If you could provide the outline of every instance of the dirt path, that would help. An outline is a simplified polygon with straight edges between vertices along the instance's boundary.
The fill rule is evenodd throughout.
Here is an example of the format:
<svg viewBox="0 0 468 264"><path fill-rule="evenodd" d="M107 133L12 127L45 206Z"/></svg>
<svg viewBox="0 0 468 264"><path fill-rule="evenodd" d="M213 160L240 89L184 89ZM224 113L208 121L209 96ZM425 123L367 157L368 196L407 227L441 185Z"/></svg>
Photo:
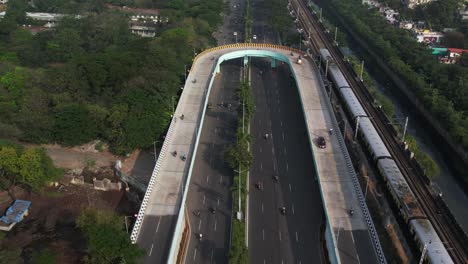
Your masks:
<svg viewBox="0 0 468 264"><path fill-rule="evenodd" d="M68 169L82 169L90 165L93 165L93 167L104 167L113 166L117 160L122 159L124 157L117 156L107 151L98 152L95 148L95 143L92 143L74 147L66 147L55 144L44 144L40 145L28 144L24 146L29 147L44 147L56 166L61 168Z"/></svg>

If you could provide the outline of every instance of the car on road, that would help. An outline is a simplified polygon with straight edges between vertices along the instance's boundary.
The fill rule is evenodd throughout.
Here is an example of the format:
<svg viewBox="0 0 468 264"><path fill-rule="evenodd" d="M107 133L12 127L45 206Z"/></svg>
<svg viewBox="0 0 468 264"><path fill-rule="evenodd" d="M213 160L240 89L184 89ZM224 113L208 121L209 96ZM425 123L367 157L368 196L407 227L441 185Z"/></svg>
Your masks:
<svg viewBox="0 0 468 264"><path fill-rule="evenodd" d="M281 214L285 215L286 213L286 209L287 208L284 207L280 208L280 210Z"/></svg>
<svg viewBox="0 0 468 264"><path fill-rule="evenodd" d="M255 185L255 187L259 190L263 190L263 183L260 181L258 181Z"/></svg>
<svg viewBox="0 0 468 264"><path fill-rule="evenodd" d="M326 148L326 142L324 137L320 136L317 139L317 143L318 147L323 149Z"/></svg>

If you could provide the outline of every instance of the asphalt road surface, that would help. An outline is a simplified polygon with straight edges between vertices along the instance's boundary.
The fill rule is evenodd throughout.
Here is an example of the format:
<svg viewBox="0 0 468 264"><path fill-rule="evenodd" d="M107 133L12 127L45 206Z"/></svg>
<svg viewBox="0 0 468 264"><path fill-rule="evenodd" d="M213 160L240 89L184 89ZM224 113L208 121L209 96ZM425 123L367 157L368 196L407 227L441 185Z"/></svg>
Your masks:
<svg viewBox="0 0 468 264"><path fill-rule="evenodd" d="M289 76L289 66L279 64L278 69L271 69L269 60L263 59L252 59L251 80L255 98L256 110L251 126L253 141L252 149L254 157L254 161L250 176L249 221L249 241L250 263L319 263L323 261L320 240L320 229L323 222L323 209L316 177L299 96L294 82ZM280 207L285 207L287 212L284 216L280 211ZM254 186L258 183L263 184L263 191ZM273 178L274 174L280 177L277 183ZM265 140L265 134L270 136Z"/></svg>
<svg viewBox="0 0 468 264"><path fill-rule="evenodd" d="M216 77L208 100L213 104L213 108L207 110L195 162L187 200L187 206L192 232L184 263L227 263L227 258L230 242L230 235L232 216L232 195L230 188L232 184L233 172L224 161L224 153L230 144L235 141L238 103L234 95L234 91L240 85L240 68L241 60L234 60L222 64L220 73ZM202 240L197 239L198 234L202 234Z"/></svg>

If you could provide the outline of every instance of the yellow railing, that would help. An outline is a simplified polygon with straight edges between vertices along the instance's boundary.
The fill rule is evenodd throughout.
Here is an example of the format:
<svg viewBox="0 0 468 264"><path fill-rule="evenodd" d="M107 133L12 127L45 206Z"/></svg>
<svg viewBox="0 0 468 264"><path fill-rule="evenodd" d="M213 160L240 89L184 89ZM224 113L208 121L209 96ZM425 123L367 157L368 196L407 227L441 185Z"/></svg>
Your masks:
<svg viewBox="0 0 468 264"><path fill-rule="evenodd" d="M192 68L195 63L197 59L204 55L213 51L222 50L222 49L243 48L260 48L273 49L277 49L291 51L298 53L304 54L306 52L286 46L264 43L236 43L238 44L233 44L223 45L207 49L198 54L193 60Z"/></svg>

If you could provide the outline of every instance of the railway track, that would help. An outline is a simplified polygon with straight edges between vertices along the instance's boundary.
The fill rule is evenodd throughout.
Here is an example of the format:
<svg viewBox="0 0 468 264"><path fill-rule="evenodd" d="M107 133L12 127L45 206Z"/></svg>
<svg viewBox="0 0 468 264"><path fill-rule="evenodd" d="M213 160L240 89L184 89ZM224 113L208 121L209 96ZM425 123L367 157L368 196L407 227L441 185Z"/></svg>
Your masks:
<svg viewBox="0 0 468 264"><path fill-rule="evenodd" d="M292 1L293 7L297 14L298 21L309 37L309 41L312 47L317 53L320 48L325 48L329 50L339 68L346 78L379 133L411 188L415 194L421 206L433 225L455 263L468 263L468 254L464 246L466 238L457 228L452 225L453 221L449 216L439 213L439 207L433 193L426 184L424 178L413 166L404 153L402 148L394 134L393 128L389 124L384 114L373 105L373 98L364 85L357 77L350 65L343 60L344 57L337 47L333 45L331 40L325 32L323 25L318 22L318 18L310 11L305 1L301 0Z"/></svg>

